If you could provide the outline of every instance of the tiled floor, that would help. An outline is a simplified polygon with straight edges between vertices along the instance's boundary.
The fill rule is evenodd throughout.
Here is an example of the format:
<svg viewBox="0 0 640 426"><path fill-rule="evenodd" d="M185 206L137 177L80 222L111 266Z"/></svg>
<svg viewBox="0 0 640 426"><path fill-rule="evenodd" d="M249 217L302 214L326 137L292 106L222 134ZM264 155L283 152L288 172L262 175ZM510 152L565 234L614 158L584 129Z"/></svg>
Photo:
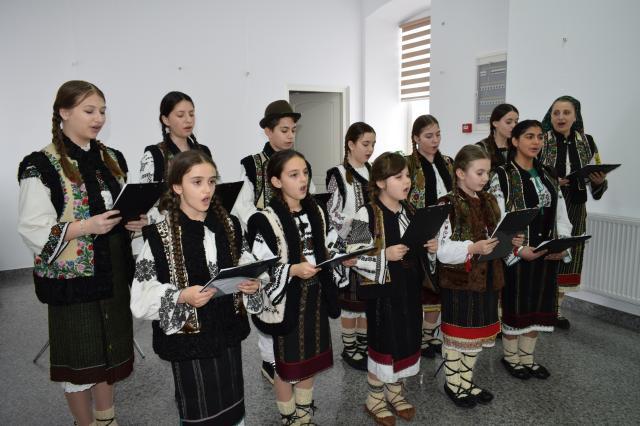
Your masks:
<svg viewBox="0 0 640 426"><path fill-rule="evenodd" d="M499 363L501 344L482 353L477 366L477 383L493 392L497 398L489 405L467 410L457 409L443 394L442 387L433 376L438 363L423 359L419 375L408 380L409 399L417 406L417 416L413 424L537 424L640 424L640 334L568 309L565 313L572 322L572 329L542 336L536 350L537 360L549 369L553 375L546 381L532 379L526 382L511 378ZM2 393L0 400L0 425L70 425L74 422L68 412L60 385L48 381L48 350L36 365L32 363L33 357L47 340L46 307L36 300L29 273L22 272L14 274L2 274L0 284L0 373ZM135 321L135 335L147 357L137 357L133 375L116 387L116 408L119 425L177 425L178 419L173 397L174 392L169 364L158 359L151 349L151 329L149 323ZM316 412L315 421L322 425L350 425L373 424L362 409L366 391L366 374L348 368L340 359L339 323L333 322L335 366L318 377L315 388ZM260 376L256 334L252 333L243 345L247 425L277 425L279 417L270 385Z"/></svg>

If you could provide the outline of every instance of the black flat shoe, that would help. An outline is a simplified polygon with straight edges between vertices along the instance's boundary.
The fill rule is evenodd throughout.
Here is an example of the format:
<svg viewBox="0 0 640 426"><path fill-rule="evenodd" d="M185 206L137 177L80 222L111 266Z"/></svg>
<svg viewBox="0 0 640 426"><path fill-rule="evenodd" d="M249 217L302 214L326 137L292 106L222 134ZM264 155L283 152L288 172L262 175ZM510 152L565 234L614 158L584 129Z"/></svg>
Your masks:
<svg viewBox="0 0 640 426"><path fill-rule="evenodd" d="M529 380L530 376L529 370L523 366L519 364L512 364L503 358L501 358L501 362L505 368L512 376L522 380Z"/></svg>
<svg viewBox="0 0 640 426"><path fill-rule="evenodd" d="M262 376L268 381L272 384L274 384L275 367L275 363L276 362L272 363L266 361L262 362L261 372Z"/></svg>
<svg viewBox="0 0 640 426"><path fill-rule="evenodd" d="M487 404L491 402L494 398L494 395L490 392L484 389L482 389L478 387L474 384L472 384L472 386L471 390L477 389L480 390L480 393L475 394L471 391L471 395L475 398L477 403L482 404Z"/></svg>
<svg viewBox="0 0 640 426"><path fill-rule="evenodd" d="M444 390L446 394L456 406L463 408L474 408L477 404L476 399L472 396L465 390L459 387L457 392L454 392L445 382L444 386Z"/></svg>
<svg viewBox="0 0 640 426"><path fill-rule="evenodd" d="M560 316L557 318L556 327L560 329L566 330L570 329L570 323L568 319L564 317Z"/></svg>
<svg viewBox="0 0 640 426"><path fill-rule="evenodd" d="M351 353L345 349L344 349L341 356L347 365L357 370L364 371L368 371L367 362L367 358L362 358L359 360L354 359Z"/></svg>
<svg viewBox="0 0 640 426"><path fill-rule="evenodd" d="M544 380L548 378L550 376L550 372L543 366L535 363L530 366L528 365L523 365L526 369L530 375L536 378Z"/></svg>
<svg viewBox="0 0 640 426"><path fill-rule="evenodd" d="M442 344L440 343L427 343L427 346L423 349L421 349L421 354L423 357L431 359L435 358L436 354L441 355L442 351Z"/></svg>

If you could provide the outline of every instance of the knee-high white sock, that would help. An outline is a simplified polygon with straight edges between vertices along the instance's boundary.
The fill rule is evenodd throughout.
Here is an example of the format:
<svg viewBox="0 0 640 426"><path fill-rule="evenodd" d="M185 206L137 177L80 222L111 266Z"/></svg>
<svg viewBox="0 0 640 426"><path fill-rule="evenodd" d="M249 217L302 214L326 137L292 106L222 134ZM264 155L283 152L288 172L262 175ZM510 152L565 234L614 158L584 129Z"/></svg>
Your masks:
<svg viewBox="0 0 640 426"><path fill-rule="evenodd" d="M518 338L510 339L506 338L503 334L502 340L503 346L504 359L511 364L520 364L520 359L518 353Z"/></svg>
<svg viewBox="0 0 640 426"><path fill-rule="evenodd" d="M534 363L534 354L537 337L529 337L524 335L518 336L518 351L520 362L524 365L531 367Z"/></svg>

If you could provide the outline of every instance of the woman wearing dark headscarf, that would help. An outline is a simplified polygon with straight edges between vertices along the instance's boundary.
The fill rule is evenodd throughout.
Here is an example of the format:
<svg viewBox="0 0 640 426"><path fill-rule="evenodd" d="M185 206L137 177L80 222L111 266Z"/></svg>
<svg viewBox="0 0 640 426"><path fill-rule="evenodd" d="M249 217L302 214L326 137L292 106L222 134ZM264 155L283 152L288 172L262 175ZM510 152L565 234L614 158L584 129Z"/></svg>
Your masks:
<svg viewBox="0 0 640 426"><path fill-rule="evenodd" d="M540 160L546 165L551 167L556 171L566 203L569 217L573 227L572 235L581 235L585 233L586 227L586 216L587 186L589 186L593 199L599 200L607 188L607 183L605 173L594 173L589 175L589 181L584 181L577 179L566 179L565 176L589 164L600 164L601 162L597 147L592 136L585 133L581 112L580 101L570 96L562 96L555 100L547 112L542 122L544 134L544 146L539 156ZM558 328L568 329L570 325L567 319L561 316L560 308L564 292L576 290L580 284L584 250L584 243L573 249L571 262L567 264L561 264L558 275Z"/></svg>

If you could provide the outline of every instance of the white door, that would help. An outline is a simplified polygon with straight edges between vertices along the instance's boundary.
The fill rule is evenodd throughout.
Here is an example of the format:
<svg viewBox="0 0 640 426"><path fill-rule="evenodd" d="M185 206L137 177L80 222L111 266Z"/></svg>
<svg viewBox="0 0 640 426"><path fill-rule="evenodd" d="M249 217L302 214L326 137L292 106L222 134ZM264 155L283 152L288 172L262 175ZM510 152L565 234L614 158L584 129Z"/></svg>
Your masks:
<svg viewBox="0 0 640 426"><path fill-rule="evenodd" d="M327 92L312 92L290 91L289 96L293 110L302 114L301 118L297 123L297 131L295 145L295 149L304 154L307 160L311 164L313 175L312 179L316 187L316 193L326 192L325 176L327 170L342 162L343 148L342 131L343 127L342 94Z"/></svg>

